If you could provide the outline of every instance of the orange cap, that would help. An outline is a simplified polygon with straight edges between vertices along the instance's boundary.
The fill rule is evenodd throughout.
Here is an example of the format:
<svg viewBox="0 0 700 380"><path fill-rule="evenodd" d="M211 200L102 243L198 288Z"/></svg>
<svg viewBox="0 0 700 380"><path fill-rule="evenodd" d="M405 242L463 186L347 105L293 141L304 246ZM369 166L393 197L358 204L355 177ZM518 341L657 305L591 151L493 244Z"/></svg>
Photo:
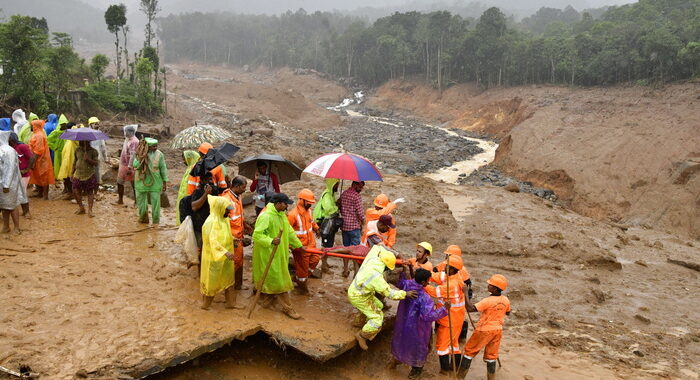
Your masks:
<svg viewBox="0 0 700 380"><path fill-rule="evenodd" d="M462 252L461 248L457 245L451 245L443 252L446 254L455 255L461 257L462 253Z"/></svg>
<svg viewBox="0 0 700 380"><path fill-rule="evenodd" d="M297 197L301 200L305 200L311 203L315 203L316 201L314 195L312 191L308 189L303 189L298 193Z"/></svg>
<svg viewBox="0 0 700 380"><path fill-rule="evenodd" d="M388 197L384 194L380 194L375 198L374 203L375 206L383 208L387 206L389 202L389 201Z"/></svg>
<svg viewBox="0 0 700 380"><path fill-rule="evenodd" d="M454 268L458 270L464 269L463 268L463 261L461 257L459 256L450 256L449 259L449 265Z"/></svg>
<svg viewBox="0 0 700 380"><path fill-rule="evenodd" d="M494 286L498 288L502 291L505 291L507 287L508 283L506 277L500 274L494 274L487 282L487 283Z"/></svg>
<svg viewBox="0 0 700 380"><path fill-rule="evenodd" d="M203 154L207 154L208 151L213 147L210 143L206 142L203 143L199 145L198 151Z"/></svg>

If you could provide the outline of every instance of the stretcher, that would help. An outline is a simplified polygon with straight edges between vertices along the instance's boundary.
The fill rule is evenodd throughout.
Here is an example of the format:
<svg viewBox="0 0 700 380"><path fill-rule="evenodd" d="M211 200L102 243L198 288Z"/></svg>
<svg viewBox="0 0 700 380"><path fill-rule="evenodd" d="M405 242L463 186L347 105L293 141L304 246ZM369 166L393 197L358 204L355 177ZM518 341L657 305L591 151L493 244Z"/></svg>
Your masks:
<svg viewBox="0 0 700 380"><path fill-rule="evenodd" d="M317 248L304 248L305 251L309 253L316 254L323 256L327 256L336 257L340 258L353 260L359 264L361 264L365 258L365 256L361 256L357 255L347 254L331 252L329 250L334 248L315 249ZM404 262L400 259L396 259L396 266L404 265Z"/></svg>

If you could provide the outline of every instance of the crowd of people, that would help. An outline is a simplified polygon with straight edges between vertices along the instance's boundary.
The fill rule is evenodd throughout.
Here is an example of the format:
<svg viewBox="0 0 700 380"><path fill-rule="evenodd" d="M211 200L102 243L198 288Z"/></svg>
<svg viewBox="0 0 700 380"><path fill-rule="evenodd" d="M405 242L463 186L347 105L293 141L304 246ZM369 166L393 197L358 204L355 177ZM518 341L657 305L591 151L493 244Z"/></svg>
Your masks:
<svg viewBox="0 0 700 380"><path fill-rule="evenodd" d="M202 143L197 151L185 150L182 156L186 169L179 184L176 223L190 222L199 254L200 289L203 309L210 309L215 295L224 293L226 308L237 308L237 293L243 289L243 247L252 244L252 283L263 307L277 306L291 319L300 319L289 293L294 290L302 295L309 295L309 279L332 274L327 257L337 255L343 259L342 277L353 276L346 293L350 304L357 310L353 325L359 329L355 335L359 346L364 350L382 329L387 298L399 301L392 345L395 362L410 365L409 378L419 377L429 352L433 333L441 372L458 371L461 377L465 376L475 355L483 349L489 378L494 378L504 318L510 311L510 301L502 293L508 286L505 276L496 273L488 281L489 297L472 304L471 277L463 261L460 247L452 244L444 250L445 260L433 262L433 246L426 241L417 243L415 256L396 251L397 222L393 212L405 199L390 200L385 194L377 194L370 209L364 209L362 195L365 182L355 181L339 195L339 180L325 179L325 189L318 199L310 189L302 189L293 200L280 190L279 182L268 161L258 161L256 173L249 188L247 178L240 175L228 176L224 164L205 171L196 169L214 147L209 143ZM52 114L44 122L32 114L25 120L22 110L13 112L14 128L3 128L10 124L5 118L0 121L0 136L0 206L3 216L3 232L11 232L9 220L13 220L15 233L20 233L19 212L29 218L28 185L34 185L35 196L47 198L49 186L61 180L66 198L75 197L79 213L93 217L94 198L100 183L100 164L107 162L104 141L73 141L59 138L64 131L82 126ZM132 185L139 222L159 224L161 197L169 181L164 155L153 138L136 139L137 125L123 127L124 141L120 155L117 180L118 204L123 204L126 184ZM469 312L480 312L482 317L462 349L459 340L465 333L465 320ZM242 195L248 190L253 193L255 217L245 220ZM90 117L87 128L99 128L99 119ZM336 245L338 230L343 244ZM87 196L87 211L82 203Z"/></svg>

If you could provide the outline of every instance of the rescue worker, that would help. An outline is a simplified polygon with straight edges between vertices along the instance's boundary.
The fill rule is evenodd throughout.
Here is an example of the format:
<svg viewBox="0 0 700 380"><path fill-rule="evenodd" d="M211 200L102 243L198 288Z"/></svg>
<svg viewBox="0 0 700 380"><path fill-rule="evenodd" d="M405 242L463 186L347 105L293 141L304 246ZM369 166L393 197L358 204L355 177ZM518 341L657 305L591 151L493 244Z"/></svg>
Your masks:
<svg viewBox="0 0 700 380"><path fill-rule="evenodd" d="M254 246L253 251L253 283L265 298L261 301L265 305L273 301L277 301L286 315L294 320L302 317L293 309L289 292L294 289L288 267L289 258L288 253L289 247L296 248L302 247L302 243L297 237L285 215L288 205L293 203L285 193L275 193L266 207L265 212L261 212L257 218L253 235ZM259 284L268 262L274 246L279 247L270 265L268 274L263 284Z"/></svg>
<svg viewBox="0 0 700 380"><path fill-rule="evenodd" d="M151 138L143 139L148 146L148 151L145 157L134 156L132 166L136 168L135 177L135 182L136 200L139 218L140 223L149 224L148 207L149 202L152 207L152 220L153 224L159 224L160 218L160 205L161 193L167 189L168 179L167 167L165 162L164 155L158 148L158 140Z"/></svg>
<svg viewBox="0 0 700 380"><path fill-rule="evenodd" d="M187 194L188 186L188 182L190 175L192 169L199 159L200 157L198 152L191 150L185 150L182 155L183 159L186 169L183 175L179 186L178 187L178 194L176 200L176 224L180 225L187 215L182 215L181 210L181 202L184 198L190 196Z"/></svg>
<svg viewBox="0 0 700 380"><path fill-rule="evenodd" d="M316 222L321 228L321 242L323 248L331 248L335 246L335 235L340 227L339 221L339 210L335 195L338 190L339 180L337 179L329 178L325 180L326 189L323 192L313 211L313 217ZM327 262L328 256L324 255L322 259L322 263L321 268L324 273L330 273L330 266Z"/></svg>
<svg viewBox="0 0 700 380"><path fill-rule="evenodd" d="M449 315L437 321L436 344L436 349L439 360L441 371L443 374L451 371L451 364L453 359L456 367L459 367L459 361L461 357L459 343L459 338L466 315L465 300L463 289L464 284L458 271L464 266L461 257L457 256L449 256L449 265L446 273L445 271L434 273L431 280L437 284L436 286L430 285L425 288L426 292L433 297L438 299L449 310ZM448 282L447 276L449 276L449 294L447 289Z"/></svg>
<svg viewBox="0 0 700 380"><path fill-rule="evenodd" d="M234 280L234 241L230 231L228 216L233 206L228 198L208 195L208 202L210 209L210 213L202 228L202 236L203 244L200 271L200 290L203 296L202 309L209 309L215 295L221 291L225 291L226 308L231 309L236 308L236 294L233 288Z"/></svg>
<svg viewBox="0 0 700 380"><path fill-rule="evenodd" d="M417 244L416 251L416 257L408 260L408 261L414 271L420 268L433 272L433 264L429 260L429 258L432 254L432 245L428 242L422 242Z"/></svg>
<svg viewBox="0 0 700 380"><path fill-rule="evenodd" d="M320 228L313 219L311 214L310 209L316 202L313 192L308 189L303 189L298 193L296 207L290 211L287 216L289 222L303 246L292 251L294 257L295 269L295 278L298 288L299 293L305 295L309 293L307 282L310 272L315 270L320 260L320 255L315 253L308 252L306 248L316 249L316 233Z"/></svg>
<svg viewBox="0 0 700 380"><path fill-rule="evenodd" d="M55 183L55 179L48 144L47 137L44 131L44 120L35 120L31 122L33 135L32 134L28 144L36 158L30 172L30 176L29 185L35 184L38 191L36 196L48 200L49 186Z"/></svg>
<svg viewBox="0 0 700 380"><path fill-rule="evenodd" d="M391 215L382 215L377 220L367 223L367 228L362 237L361 244L367 246L371 247L376 244L380 244L388 248L392 248L392 246L388 240L389 232L396 227L393 223L393 219Z"/></svg>
<svg viewBox="0 0 700 380"><path fill-rule="evenodd" d="M394 270L396 262L396 256L391 252L380 246L375 246L368 254L358 272L348 288L347 292L349 301L358 311L352 326L363 328L355 334L356 340L363 350L368 350L367 340L373 340L382 328L384 315L382 310L384 306L381 301L377 298L377 294L396 300L417 297L418 293L414 290L406 291L391 288L384 278L383 274L386 268Z"/></svg>
<svg viewBox="0 0 700 380"><path fill-rule="evenodd" d="M209 171L212 173L214 184L222 190L222 191L228 188L228 184L226 180L222 164ZM191 195L195 190L199 188L200 180L199 176L193 176L190 174L188 181L187 191L187 195ZM209 142L205 142L199 145L198 152L200 156L199 161L203 160L205 156L213 147Z"/></svg>
<svg viewBox="0 0 700 380"><path fill-rule="evenodd" d="M498 353L503 331L503 323L506 315L510 314L511 309L509 299L501 293L506 290L508 283L506 277L496 273L487 282L490 296L473 305L470 300L466 300L467 311L481 313L477 326L465 345L462 360L459 369L459 377L465 378L469 370L472 360L481 349L485 348L483 357L487 367L487 380L495 380L496 365L498 358Z"/></svg>
<svg viewBox="0 0 700 380"><path fill-rule="evenodd" d="M460 275L467 288L467 295L470 300L473 294L471 286L472 282L471 283L470 275L465 265L460 270ZM462 252L461 248L457 245L450 245L445 251L444 253L454 256L462 257ZM433 272L444 272L446 263L442 262L433 267Z"/></svg>
<svg viewBox="0 0 700 380"><path fill-rule="evenodd" d="M231 180L229 188L222 193L222 196L228 198L232 203L232 208L228 216L231 233L233 237L235 245L234 255L235 275L234 289L238 290L242 289L243 275L243 269L244 259L243 254L244 246L243 242L244 234L250 235L253 231L251 227L245 223L241 195L246 192L247 180L244 176L236 176Z"/></svg>
<svg viewBox="0 0 700 380"><path fill-rule="evenodd" d="M370 208L365 211L365 225L364 230L367 230L367 226L370 222L378 220L381 215L390 215L396 209L398 204L406 201L403 198L399 198L392 202L390 202L388 197L382 193L375 198L373 204L375 208ZM396 228L393 228L386 233L385 239L387 247L392 247L396 242ZM392 215L392 224L395 224L395 220Z"/></svg>

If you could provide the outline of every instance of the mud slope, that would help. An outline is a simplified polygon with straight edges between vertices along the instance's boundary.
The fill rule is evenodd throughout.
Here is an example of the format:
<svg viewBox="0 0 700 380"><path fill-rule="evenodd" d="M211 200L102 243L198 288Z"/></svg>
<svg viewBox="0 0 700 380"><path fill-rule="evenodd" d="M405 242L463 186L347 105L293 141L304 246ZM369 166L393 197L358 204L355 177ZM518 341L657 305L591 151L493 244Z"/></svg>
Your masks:
<svg viewBox="0 0 700 380"><path fill-rule="evenodd" d="M574 210L587 216L640 226L649 226L693 238L700 237L700 101L700 83L672 84L660 89L644 87L588 88L524 87L491 90L481 93L466 85L452 87L441 94L414 83L391 82L378 89L369 103L375 107L397 109L426 118L436 118L458 127L489 134L502 140L496 159L497 165L509 174L553 190Z"/></svg>

